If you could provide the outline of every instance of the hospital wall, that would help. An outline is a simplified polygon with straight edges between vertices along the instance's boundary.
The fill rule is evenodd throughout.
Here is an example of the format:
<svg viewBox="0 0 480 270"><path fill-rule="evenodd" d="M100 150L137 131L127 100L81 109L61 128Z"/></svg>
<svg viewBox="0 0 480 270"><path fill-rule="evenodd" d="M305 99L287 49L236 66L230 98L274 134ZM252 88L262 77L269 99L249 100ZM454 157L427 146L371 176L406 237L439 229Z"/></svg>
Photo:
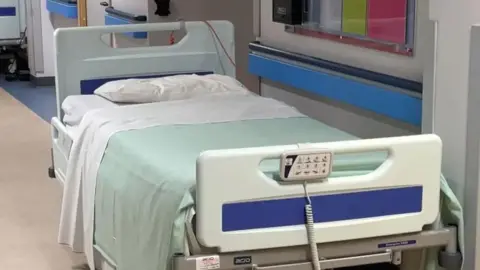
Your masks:
<svg viewBox="0 0 480 270"><path fill-rule="evenodd" d="M259 86L258 78L248 73L248 44L255 39L253 32L253 0L244 0L240 1L230 0L198 0L194 1L188 0L175 0L171 2L171 10L172 14L167 18L163 18L155 15L156 5L154 0L149 0L149 17L154 22L161 22L166 20L173 21L180 19L192 21L211 20L227 20L232 22L235 27L235 31L236 53L235 57L237 69L237 78L252 91L258 92ZM164 44L168 41L168 35L157 35L151 40L151 45Z"/></svg>
<svg viewBox="0 0 480 270"><path fill-rule="evenodd" d="M374 71L404 78L416 81L422 81L423 64L422 53L426 40L428 29L428 19L429 5L428 0L417 0L415 46L414 50L415 56L411 58L376 51L320 39L301 36L285 32L284 25L272 22L272 0L255 0L257 8L261 12L256 12L259 16L256 20L256 31L259 36L259 40L264 44L279 47L283 49L308 55L319 57L323 59L337 62L355 67L368 69Z"/></svg>
<svg viewBox="0 0 480 270"><path fill-rule="evenodd" d="M423 82L423 71L425 62L430 55L427 50L431 42L431 37L428 33L433 25L428 19L429 5L428 0L417 0L416 13L415 45L413 58L353 46L289 33L284 30L284 25L272 22L272 0L255 0L254 4L255 10L255 16L254 31L259 41L265 45L282 49L348 65L419 82ZM262 95L276 98L297 107L305 113L330 125L363 138L404 135L420 132L420 128L380 116L373 113L340 103L333 100L329 100L317 95L310 94L302 90L283 86L263 79L260 87Z"/></svg>
<svg viewBox="0 0 480 270"><path fill-rule="evenodd" d="M137 15L149 15L149 4L148 0L137 1L115 0L110 0L106 1L102 0L87 0L88 16L88 26L99 25L105 25L105 7L100 5L99 6L99 2L107 2L111 6L118 10ZM112 34L111 39L107 41L112 47L117 48L140 47L151 46L151 38L143 39L138 39L130 38L122 34ZM149 19L148 22L152 22Z"/></svg>

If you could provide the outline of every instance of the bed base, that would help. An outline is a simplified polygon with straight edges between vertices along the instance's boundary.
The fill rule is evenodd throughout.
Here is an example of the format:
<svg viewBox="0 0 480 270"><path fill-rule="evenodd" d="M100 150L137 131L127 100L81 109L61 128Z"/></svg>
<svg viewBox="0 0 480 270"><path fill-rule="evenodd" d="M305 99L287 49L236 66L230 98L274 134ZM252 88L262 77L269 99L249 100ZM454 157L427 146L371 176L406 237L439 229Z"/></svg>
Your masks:
<svg viewBox="0 0 480 270"><path fill-rule="evenodd" d="M417 249L436 248L441 248L438 259L441 266L448 270L461 270L462 258L457 246L457 227L447 227L442 229L424 231L417 233L340 242L327 243L318 245L318 251L322 259L321 264L322 269L333 269L382 263L397 265L402 263L402 251ZM191 248L189 257L183 254L174 254L172 270L197 270L204 269L227 270L243 268L249 268L259 270L313 270L310 258L310 250L309 245L272 249L225 253L218 253L211 249L201 248L195 236L187 227L187 238ZM201 260L208 259L214 263L206 267L202 267Z"/></svg>
<svg viewBox="0 0 480 270"><path fill-rule="evenodd" d="M439 248L438 257L439 265L447 270L460 270L462 265L462 254L458 251L457 240L457 228L452 226L436 230L428 230L416 233L348 241L319 244L318 251L322 259L320 264L323 269L331 269L378 264L389 264L398 266L402 264L402 251L432 248ZM172 259L172 270L225 270L244 269L267 270L313 270L312 264L310 260L310 246L300 246L240 252L221 253L214 249L202 247L191 229L191 224L187 223L186 234L191 255L175 254ZM97 251L98 259L96 263L97 268L103 270L116 270L114 263L108 258L103 257L101 252ZM214 263L209 266L203 267L198 263L206 259L211 259Z"/></svg>

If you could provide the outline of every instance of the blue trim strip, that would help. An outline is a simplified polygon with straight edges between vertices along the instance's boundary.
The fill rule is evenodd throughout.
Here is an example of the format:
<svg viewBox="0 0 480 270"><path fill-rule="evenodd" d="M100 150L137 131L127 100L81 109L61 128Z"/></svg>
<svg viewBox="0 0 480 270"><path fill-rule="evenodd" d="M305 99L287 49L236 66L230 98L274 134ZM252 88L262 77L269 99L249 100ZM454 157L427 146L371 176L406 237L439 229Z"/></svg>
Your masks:
<svg viewBox="0 0 480 270"><path fill-rule="evenodd" d="M284 59L302 63L320 68L325 69L355 77L369 81L371 81L414 92L421 94L423 88L422 83L417 82L389 75L371 71L321 59L297 53L289 52L272 47L263 45L258 42L253 42L248 45L251 52L257 52L278 57Z"/></svg>
<svg viewBox="0 0 480 270"><path fill-rule="evenodd" d="M14 7L0 7L0 17L7 17L16 16L16 8Z"/></svg>
<svg viewBox="0 0 480 270"><path fill-rule="evenodd" d="M72 3L68 3L60 1L54 0L47 0L47 10L52 13L61 15L62 16L66 18L75 19L77 19L77 5Z"/></svg>
<svg viewBox="0 0 480 270"><path fill-rule="evenodd" d="M419 186L409 187L339 194L311 196L312 205L314 212L314 219L315 223L321 223L377 217L421 212L422 208L423 187ZM304 209L306 202L305 198L299 198L279 199L250 202L230 203L222 206L222 231L226 232L233 231L291 226L305 224L305 214Z"/></svg>
<svg viewBox="0 0 480 270"><path fill-rule="evenodd" d="M153 75L133 76L118 77L106 78L102 78L82 80L80 82L80 89L82 95L87 95L94 94L95 90L104 84L111 81L123 80L128 79L136 79L157 78L178 75L184 75L191 74L204 75L213 74L213 72L203 71L199 71L197 72L193 71L191 72L174 73L162 74Z"/></svg>
<svg viewBox="0 0 480 270"><path fill-rule="evenodd" d="M325 73L320 71L299 66L292 63L250 53L249 58L249 70L252 74L302 90L323 96L330 99L342 102L367 110L404 122L417 126L421 126L422 107L422 103L421 99L402 93L363 83L342 77Z"/></svg>
<svg viewBox="0 0 480 270"><path fill-rule="evenodd" d="M123 25L132 24L136 24L139 22L132 21L109 14L105 14L105 25ZM148 36L148 32L127 32L122 34L132 38L137 39L146 39Z"/></svg>

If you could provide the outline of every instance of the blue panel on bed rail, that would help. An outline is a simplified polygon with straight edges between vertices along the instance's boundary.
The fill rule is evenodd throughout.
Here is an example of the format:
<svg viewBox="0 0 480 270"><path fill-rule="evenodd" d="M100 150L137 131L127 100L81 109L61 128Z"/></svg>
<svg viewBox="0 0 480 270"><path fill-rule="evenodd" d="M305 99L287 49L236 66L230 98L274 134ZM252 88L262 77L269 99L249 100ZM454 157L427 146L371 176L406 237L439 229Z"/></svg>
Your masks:
<svg viewBox="0 0 480 270"><path fill-rule="evenodd" d="M311 196L312 206L314 210L314 219L315 223L321 223L368 218L413 213L419 213L422 209L422 198L423 188L420 186L408 187L338 194ZM247 202L230 203L222 206L222 232L234 231L300 225L305 224L305 208L306 201L304 197L298 198L278 199Z"/></svg>
<svg viewBox="0 0 480 270"><path fill-rule="evenodd" d="M58 14L64 17L72 19L76 19L77 17L77 6L76 1L66 0L47 0L46 7L49 12L56 14Z"/></svg>
<svg viewBox="0 0 480 270"><path fill-rule="evenodd" d="M263 51L251 48L252 52L249 56L249 71L257 76L287 85L298 89L307 91L328 98L345 103L367 110L404 122L417 126L421 126L422 104L421 98L397 91L386 89L388 85L414 92L421 92L422 84L414 82L376 73L344 66L315 58L304 59L304 56L280 51L275 49ZM376 85L365 83L338 75L334 75L323 72L318 69L327 69L363 79L367 79L379 83ZM385 89L378 85L386 85ZM305 64L301 67L298 63ZM296 57L291 55L301 56Z"/></svg>
<svg viewBox="0 0 480 270"><path fill-rule="evenodd" d="M7 17L16 16L16 8L14 7L0 7L0 17Z"/></svg>
<svg viewBox="0 0 480 270"><path fill-rule="evenodd" d="M213 74L213 72L203 71L191 71L193 72L171 73L167 74L147 75L130 76L105 78L94 79L80 80L80 86L81 94L86 95L93 94L96 89L106 83L112 81L122 80L129 79L137 79L156 78L169 76L180 75L195 74L200 75L204 75Z"/></svg>
<svg viewBox="0 0 480 270"><path fill-rule="evenodd" d="M114 15L112 15L107 13L106 15L105 13L105 25L119 25L136 24L140 22L137 22L133 21ZM121 33L129 37L136 39L145 39L149 36L147 32L127 32L125 33Z"/></svg>

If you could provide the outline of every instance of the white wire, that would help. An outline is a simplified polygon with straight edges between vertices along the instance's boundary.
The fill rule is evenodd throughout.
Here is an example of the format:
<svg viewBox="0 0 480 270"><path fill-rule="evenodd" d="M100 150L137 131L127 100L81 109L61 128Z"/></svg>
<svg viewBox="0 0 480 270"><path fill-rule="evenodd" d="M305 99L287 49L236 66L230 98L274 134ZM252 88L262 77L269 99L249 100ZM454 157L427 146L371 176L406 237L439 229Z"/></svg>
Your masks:
<svg viewBox="0 0 480 270"><path fill-rule="evenodd" d="M307 190L307 183L305 180L304 185L305 196L307 200L307 204L305 205L306 223L308 241L310 246L312 261L312 263L314 270L321 270L321 267L319 258L318 251L315 234L315 230L314 225L315 225L313 212L313 208L312 206L310 197Z"/></svg>

